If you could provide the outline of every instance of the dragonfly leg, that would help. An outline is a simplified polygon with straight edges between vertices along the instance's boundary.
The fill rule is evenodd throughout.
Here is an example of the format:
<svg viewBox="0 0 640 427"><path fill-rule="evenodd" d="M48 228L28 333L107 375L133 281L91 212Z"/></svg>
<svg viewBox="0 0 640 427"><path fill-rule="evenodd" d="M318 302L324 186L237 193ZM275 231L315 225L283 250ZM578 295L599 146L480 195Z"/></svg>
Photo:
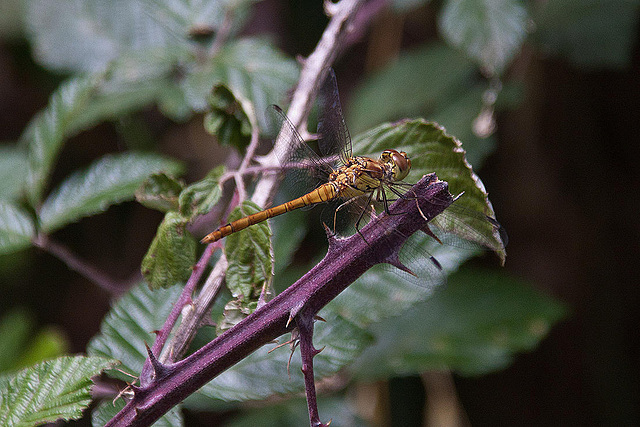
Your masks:
<svg viewBox="0 0 640 427"><path fill-rule="evenodd" d="M395 194L404 199L412 199L415 201L417 209L421 216L425 221L429 221L425 214L423 212L418 202L418 198L414 195L410 196L408 192L403 194L398 190L397 189L392 187L393 186L389 186L389 189ZM399 185L404 183L398 183L398 185Z"/></svg>
<svg viewBox="0 0 640 427"><path fill-rule="evenodd" d="M357 197L350 198L341 204L337 207L334 213L333 226L333 230L335 233L336 229L338 212L344 208L349 206L352 203L358 200L360 196L355 196Z"/></svg>
<svg viewBox="0 0 640 427"><path fill-rule="evenodd" d="M390 203L398 199L392 199L388 198L384 189L378 189L382 196L382 200L380 200L380 195L378 195L377 202L383 202L385 211L389 215L396 215L401 214L404 212L391 213L388 207ZM407 193L403 193L391 185L388 185L387 188L401 199L416 198L414 197L407 197ZM404 183L396 183L393 185L399 185Z"/></svg>
<svg viewBox="0 0 640 427"><path fill-rule="evenodd" d="M366 203L364 208L361 211L357 220L355 224L355 228L360 235L360 224L364 216L365 212L369 211L372 208L370 207L373 194L375 192L370 192Z"/></svg>

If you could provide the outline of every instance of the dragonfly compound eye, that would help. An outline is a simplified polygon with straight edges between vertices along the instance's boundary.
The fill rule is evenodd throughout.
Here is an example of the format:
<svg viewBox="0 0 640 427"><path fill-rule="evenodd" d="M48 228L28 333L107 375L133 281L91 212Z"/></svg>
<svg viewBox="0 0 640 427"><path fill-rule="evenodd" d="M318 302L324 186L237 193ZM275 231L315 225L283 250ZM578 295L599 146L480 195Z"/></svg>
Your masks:
<svg viewBox="0 0 640 427"><path fill-rule="evenodd" d="M406 153L404 152L399 152L395 150L385 150L380 157L381 161L391 164L393 180L400 181L404 179L408 174L411 168L411 162Z"/></svg>

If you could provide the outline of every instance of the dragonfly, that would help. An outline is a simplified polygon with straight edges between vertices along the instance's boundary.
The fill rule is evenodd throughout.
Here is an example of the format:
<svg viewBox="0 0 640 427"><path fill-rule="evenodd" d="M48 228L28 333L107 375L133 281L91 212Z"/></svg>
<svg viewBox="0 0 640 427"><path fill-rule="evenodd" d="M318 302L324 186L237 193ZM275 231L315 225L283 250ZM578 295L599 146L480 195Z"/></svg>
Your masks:
<svg viewBox="0 0 640 427"><path fill-rule="evenodd" d="M299 187L313 187L312 191L287 202L244 217L222 226L204 237L201 243L212 243L251 226L294 210L338 200L339 205L333 211L334 232L339 222L338 216L340 211L347 211L341 222L350 223L357 233L363 220L374 217L378 209L389 214L389 203L399 198L411 198L410 184L403 181L411 170L411 160L405 152L392 149L383 150L379 157L353 156L351 138L343 116L334 72L331 68L319 92L320 115L317 131L320 156L307 144L282 110L274 104L273 111L281 126L278 139L283 137L289 146L287 152L275 152L283 168L289 172L287 180ZM465 214L489 223L492 228L501 229L500 225L492 218L484 215L466 212ZM443 243L425 224L424 231L441 243ZM475 233L477 242L481 245L487 238Z"/></svg>
<svg viewBox="0 0 640 427"><path fill-rule="evenodd" d="M402 193L393 187L402 181L410 172L411 162L406 153L392 149L384 150L377 159L363 156L351 156L351 141L343 117L337 93L337 86L332 69L320 92L324 96L321 102L325 104L324 115L318 124L319 145L325 160L319 158L304 141L282 110L276 106L272 106L282 123L281 132L288 141L295 144L286 159L279 160L286 165L293 165L299 170L313 171L311 175L326 174L326 182L304 195L282 204L247 216L227 224L210 233L202 239L202 243L211 243L258 223L293 210L319 204L338 199L346 201L337 210L349 205L365 196L369 204L374 197L388 206L387 194L383 189L388 188L400 197ZM339 152L340 166L334 167L328 159L335 156ZM289 178L296 181L301 179Z"/></svg>

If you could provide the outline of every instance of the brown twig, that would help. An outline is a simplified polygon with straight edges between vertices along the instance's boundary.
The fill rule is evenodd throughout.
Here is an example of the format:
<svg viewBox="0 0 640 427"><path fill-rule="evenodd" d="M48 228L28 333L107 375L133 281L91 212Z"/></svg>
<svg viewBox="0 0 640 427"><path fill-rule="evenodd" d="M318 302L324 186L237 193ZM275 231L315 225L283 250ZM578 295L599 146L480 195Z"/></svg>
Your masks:
<svg viewBox="0 0 640 427"><path fill-rule="evenodd" d="M122 294L127 288L100 271L92 265L80 258L67 247L54 241L48 235L40 233L33 240L34 245L47 252L59 259L70 268L89 280L93 282L106 291L116 296Z"/></svg>
<svg viewBox="0 0 640 427"><path fill-rule="evenodd" d="M306 128L306 121L314 102L316 92L323 78L323 74L332 63L337 55L342 40L349 33L349 23L353 18L363 0L343 0L333 5L331 19L315 50L304 62L297 87L293 95L288 114L293 124L298 128ZM216 265L212 271L200 294L194 300L194 309L185 315L181 324L177 329L176 338L171 342L168 350L172 360L177 360L182 354L180 349L186 349L185 343L189 342L208 313L213 302L212 297L218 293L208 290L208 286L216 287L223 281L226 269ZM257 183L251 200L259 206L266 206L274 195L276 190L277 178L276 174L264 175ZM274 168L280 166L274 150L268 155L264 157L261 162L264 168ZM223 253L217 263L226 266L227 260ZM249 160L248 155L242 163L248 165ZM276 146L288 141L276 141Z"/></svg>

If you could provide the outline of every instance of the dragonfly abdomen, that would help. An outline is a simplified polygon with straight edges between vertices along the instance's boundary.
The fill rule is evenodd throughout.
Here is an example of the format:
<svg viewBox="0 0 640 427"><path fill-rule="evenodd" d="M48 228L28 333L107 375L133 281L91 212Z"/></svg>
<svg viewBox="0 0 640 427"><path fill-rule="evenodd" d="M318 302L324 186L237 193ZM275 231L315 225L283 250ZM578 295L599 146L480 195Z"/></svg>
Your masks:
<svg viewBox="0 0 640 427"><path fill-rule="evenodd" d="M325 183L316 189L300 197L285 203L247 216L234 221L223 226L204 237L201 241L203 243L213 243L229 235L266 220L293 210L314 204L321 203L335 198L338 192L334 183Z"/></svg>

